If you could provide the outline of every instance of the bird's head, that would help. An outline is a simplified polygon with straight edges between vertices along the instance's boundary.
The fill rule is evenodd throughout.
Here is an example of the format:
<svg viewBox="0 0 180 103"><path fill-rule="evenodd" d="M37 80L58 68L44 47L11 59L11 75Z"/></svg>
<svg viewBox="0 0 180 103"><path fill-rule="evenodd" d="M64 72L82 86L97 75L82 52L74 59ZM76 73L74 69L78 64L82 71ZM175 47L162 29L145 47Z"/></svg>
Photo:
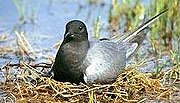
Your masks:
<svg viewBox="0 0 180 103"><path fill-rule="evenodd" d="M64 36L64 40L67 42L79 42L88 40L88 35L87 31L86 26L82 21L77 20L73 20L71 21L66 24L66 30Z"/></svg>

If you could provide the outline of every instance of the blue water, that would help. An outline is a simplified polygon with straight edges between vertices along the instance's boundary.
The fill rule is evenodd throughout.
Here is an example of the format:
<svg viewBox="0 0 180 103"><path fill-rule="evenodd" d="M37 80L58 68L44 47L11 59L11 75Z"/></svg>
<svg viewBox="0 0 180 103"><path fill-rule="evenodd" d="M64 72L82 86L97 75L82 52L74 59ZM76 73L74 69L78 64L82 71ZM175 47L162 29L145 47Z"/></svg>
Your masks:
<svg viewBox="0 0 180 103"><path fill-rule="evenodd" d="M62 39L64 32L66 23L70 20L77 19L81 20L85 22L87 26L90 38L92 37L93 26L93 22L100 16L101 16L101 23L105 26L107 26L108 20L108 15L107 10L108 12L109 8L111 2L108 0L105 3L102 7L100 2L94 5L91 5L86 1L70 0L67 1L65 0L19 0L21 7L24 11L24 22L23 26L22 23L19 19L20 15L17 8L13 0L0 0L0 36L3 34L7 34L8 42L0 43L0 47L2 47L6 45L10 47L16 47L17 49L16 41L16 37L14 31L20 30L21 31L25 32L25 36L35 51L39 51L37 53L38 58L40 58L49 53L52 56L56 56L54 55L58 49L54 47L55 44L60 42ZM14 61L15 59L19 57L14 58L15 55L6 55L5 57L1 58L0 62L0 66L2 66L5 62L10 61ZM103 32L104 36L106 36L106 34L102 29L101 32ZM49 52L44 52L44 50L48 51ZM40 61L42 60L40 59L36 59ZM13 45L8 45L11 43Z"/></svg>

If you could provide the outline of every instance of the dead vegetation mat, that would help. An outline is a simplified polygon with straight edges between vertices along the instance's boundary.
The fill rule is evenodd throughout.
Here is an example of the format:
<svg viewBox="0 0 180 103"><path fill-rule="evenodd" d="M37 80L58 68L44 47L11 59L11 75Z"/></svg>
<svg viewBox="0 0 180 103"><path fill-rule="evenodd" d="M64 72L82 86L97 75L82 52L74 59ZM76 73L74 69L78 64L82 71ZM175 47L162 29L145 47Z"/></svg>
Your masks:
<svg viewBox="0 0 180 103"><path fill-rule="evenodd" d="M2 82L0 86L0 90L6 94L3 99L4 101L19 102L33 102L38 103L45 102L49 103L54 102L87 102L91 103L98 102L118 102L116 103L123 102L147 102L152 100L155 101L170 101L168 102L176 101L180 101L180 82L179 69L176 65L168 71L159 73L161 74L156 75L152 73L142 73L136 70L136 65L132 65L132 66L125 69L123 73L121 73L115 82L110 84L94 84L89 86L81 83L77 85L77 84L66 83L58 82L48 77L45 77L40 74L36 72L37 67L42 67L35 65L31 65L21 61L18 65L13 65L9 63L0 69L5 72L4 73L5 78L3 84ZM43 69L49 67L47 66L42 66Z"/></svg>

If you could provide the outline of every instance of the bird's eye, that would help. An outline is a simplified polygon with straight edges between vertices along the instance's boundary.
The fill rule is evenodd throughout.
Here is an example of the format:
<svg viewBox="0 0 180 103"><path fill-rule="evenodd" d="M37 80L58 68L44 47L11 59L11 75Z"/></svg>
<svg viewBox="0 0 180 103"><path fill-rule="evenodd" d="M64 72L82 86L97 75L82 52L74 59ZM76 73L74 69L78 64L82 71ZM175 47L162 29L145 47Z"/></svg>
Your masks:
<svg viewBox="0 0 180 103"><path fill-rule="evenodd" d="M79 29L81 32L83 29L83 27L80 26Z"/></svg>

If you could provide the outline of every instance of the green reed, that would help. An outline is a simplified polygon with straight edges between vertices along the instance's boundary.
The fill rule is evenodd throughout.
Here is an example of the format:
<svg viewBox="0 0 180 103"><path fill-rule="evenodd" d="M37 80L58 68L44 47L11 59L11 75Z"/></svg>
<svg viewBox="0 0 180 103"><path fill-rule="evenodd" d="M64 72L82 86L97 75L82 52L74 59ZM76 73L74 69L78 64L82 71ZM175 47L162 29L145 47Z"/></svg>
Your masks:
<svg viewBox="0 0 180 103"><path fill-rule="evenodd" d="M25 14L24 16L25 12L25 9L23 7L23 5L22 5L20 0L13 0L14 3L19 13L19 19L20 21L24 21L24 18Z"/></svg>

